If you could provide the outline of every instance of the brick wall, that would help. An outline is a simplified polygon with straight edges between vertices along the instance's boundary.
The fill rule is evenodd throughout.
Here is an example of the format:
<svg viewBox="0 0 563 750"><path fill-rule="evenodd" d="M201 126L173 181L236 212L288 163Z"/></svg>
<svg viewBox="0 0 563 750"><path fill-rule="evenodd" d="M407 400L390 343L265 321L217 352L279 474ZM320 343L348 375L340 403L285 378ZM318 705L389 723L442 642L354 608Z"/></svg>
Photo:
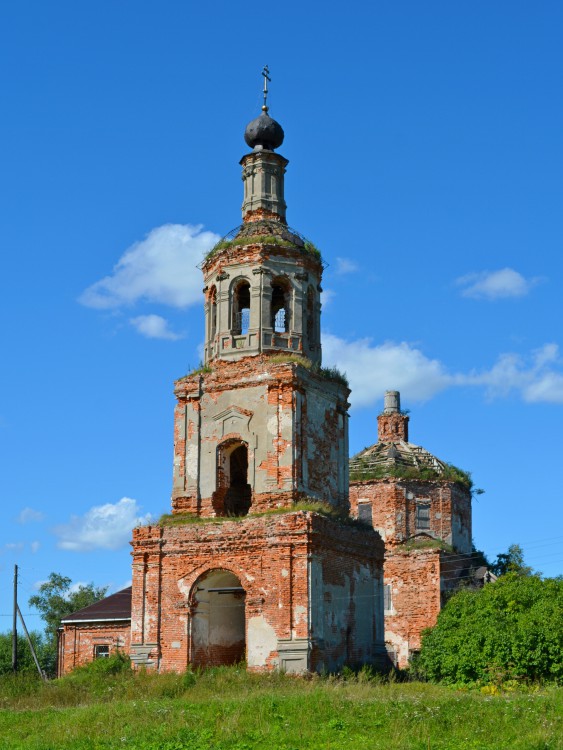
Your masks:
<svg viewBox="0 0 563 750"><path fill-rule="evenodd" d="M109 622L70 624L64 625L59 635L58 658L58 666L57 670L58 676L62 676L78 666L82 666L92 661L95 657L95 647L108 645L111 653L118 649L125 653L129 653L130 648L131 634L130 621L122 621L120 622Z"/></svg>
<svg viewBox="0 0 563 750"><path fill-rule="evenodd" d="M370 661L383 645L382 613L378 608L377 588L380 584L383 550L379 537L370 529L343 525L313 513L295 512L268 517L171 527L148 526L135 529L133 539L132 652L146 654L148 662L161 670L183 671L193 662L201 664L217 662L219 651L215 649L194 651L193 627L208 628L197 597L210 570L225 571L235 576L244 590L246 657L249 669L262 670L280 665L280 648L300 652L294 659L306 669L343 663L349 658ZM334 608L326 607L327 617L319 619L317 608L314 623L311 608L313 599L324 600L328 591L334 598ZM223 645L236 647L236 642L229 643L228 625L223 631Z"/></svg>
<svg viewBox="0 0 563 750"><path fill-rule="evenodd" d="M458 552L471 553L471 496L468 490L453 482L408 479L403 480L390 477L382 479L352 482L350 486L350 503L352 516L358 516L361 502L371 503L373 526L380 534L388 547L400 544L411 538L421 535L441 540L452 546ZM417 506L428 506L428 527L423 519L418 518Z"/></svg>

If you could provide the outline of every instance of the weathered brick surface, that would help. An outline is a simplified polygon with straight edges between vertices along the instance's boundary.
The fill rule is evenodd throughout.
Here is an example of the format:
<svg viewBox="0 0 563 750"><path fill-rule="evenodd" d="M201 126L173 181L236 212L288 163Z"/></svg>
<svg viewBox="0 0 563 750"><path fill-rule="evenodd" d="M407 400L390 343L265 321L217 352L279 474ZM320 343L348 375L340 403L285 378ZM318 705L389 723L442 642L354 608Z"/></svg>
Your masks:
<svg viewBox="0 0 563 750"><path fill-rule="evenodd" d="M224 498L229 485L223 474L222 447L238 441L248 448L248 481L252 488L250 514L278 507L288 507L303 497L312 497L348 509L347 428L348 389L339 383L329 381L295 362L276 362L266 355L245 358L235 363L216 361L211 372L192 375L177 381L175 389L177 400L175 415L174 479L172 501L173 512L191 512L203 516L225 515Z"/></svg>
<svg viewBox="0 0 563 750"><path fill-rule="evenodd" d="M391 586L391 608L385 611L385 640L389 654L399 667L407 666L411 653L421 648L421 634L424 629L435 625L444 597L444 593L458 585L467 569L468 562L467 558L450 554L439 549L419 549L405 550L397 547L386 552L384 566L384 584Z"/></svg>
<svg viewBox="0 0 563 750"><path fill-rule="evenodd" d="M398 479L392 477L355 482L350 484L350 505L352 515L357 517L360 503L371 502L373 526L381 535L387 547L392 547L416 536L425 536L441 540L450 545L457 551L463 553L470 553L472 536L471 521L471 496L469 491L457 483L437 480ZM428 503L430 507L430 529L417 528L416 513L417 503Z"/></svg>
<svg viewBox="0 0 563 750"><path fill-rule="evenodd" d="M78 666L82 666L92 661L95 653L95 646L108 644L111 653L118 650L129 654L131 637L131 629L129 620L122 622L85 622L78 625L68 624L64 625L59 635L58 656L58 676L62 676Z"/></svg>
<svg viewBox="0 0 563 750"><path fill-rule="evenodd" d="M408 442L408 431L409 417L399 412L394 412L386 414L384 413L378 416L378 442L397 442L401 441Z"/></svg>
<svg viewBox="0 0 563 750"><path fill-rule="evenodd" d="M215 649L206 653L195 653L191 627L198 612L198 584L210 570L230 571L244 588L246 658L250 669L268 669L279 665L279 642L310 642L307 668L331 667L349 660L374 661L383 644L383 626L380 594L383 547L378 536L368 528L357 528L340 524L313 513L295 512L269 517L170 527L143 527L133 530L133 560L132 645L155 645L150 655L157 669L183 671L190 664L217 663L222 654ZM316 605L320 602L327 602L322 610Z"/></svg>
<svg viewBox="0 0 563 750"><path fill-rule="evenodd" d="M391 657L399 667L407 666L411 652L419 650L422 630L435 624L442 603L444 591L455 588L468 565L471 548L471 496L468 490L456 483L437 480L400 479L388 478L352 482L350 486L350 505L352 515L357 516L362 502L371 505L373 527L380 533L385 545L384 584L390 587L392 607L385 612L385 642ZM405 543L409 541L428 543L433 539L453 546L454 554L442 551L438 545L433 549L405 549ZM429 504L429 529L418 529L416 523L417 503ZM385 416L394 417L403 415L392 414Z"/></svg>
<svg viewBox="0 0 563 750"><path fill-rule="evenodd" d="M397 549L387 553L384 565L384 583L391 586L391 609L385 611L385 639L388 650L392 654L397 665L403 667L408 663L410 652L420 650L420 639L422 630L435 624L441 606L440 589L440 550L413 550L408 552Z"/></svg>

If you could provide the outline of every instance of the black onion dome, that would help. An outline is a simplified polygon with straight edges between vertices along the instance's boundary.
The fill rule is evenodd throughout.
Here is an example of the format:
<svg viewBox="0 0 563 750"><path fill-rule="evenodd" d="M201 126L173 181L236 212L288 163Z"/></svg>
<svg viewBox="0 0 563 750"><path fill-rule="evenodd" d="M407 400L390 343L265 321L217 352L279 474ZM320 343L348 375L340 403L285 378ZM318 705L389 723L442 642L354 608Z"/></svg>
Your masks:
<svg viewBox="0 0 563 750"><path fill-rule="evenodd" d="M268 150L273 150L282 145L284 138L284 131L280 124L264 112L259 117L249 123L246 128L244 136L246 143L252 148L259 146Z"/></svg>

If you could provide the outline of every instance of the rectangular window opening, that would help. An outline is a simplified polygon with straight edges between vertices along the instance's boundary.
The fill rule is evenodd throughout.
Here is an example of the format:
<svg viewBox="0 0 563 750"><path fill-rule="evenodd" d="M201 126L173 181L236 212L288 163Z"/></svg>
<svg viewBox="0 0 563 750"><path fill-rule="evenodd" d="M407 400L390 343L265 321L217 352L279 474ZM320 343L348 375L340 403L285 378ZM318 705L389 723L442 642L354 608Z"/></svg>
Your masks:
<svg viewBox="0 0 563 750"><path fill-rule="evenodd" d="M358 519L371 524L373 519L372 510L372 505L370 501L358 501Z"/></svg>
<svg viewBox="0 0 563 750"><path fill-rule="evenodd" d="M417 530L430 530L430 503L418 503L416 506L416 526Z"/></svg>
<svg viewBox="0 0 563 750"><path fill-rule="evenodd" d="M108 658L110 655L110 645L96 645L94 648L94 659L103 658Z"/></svg>

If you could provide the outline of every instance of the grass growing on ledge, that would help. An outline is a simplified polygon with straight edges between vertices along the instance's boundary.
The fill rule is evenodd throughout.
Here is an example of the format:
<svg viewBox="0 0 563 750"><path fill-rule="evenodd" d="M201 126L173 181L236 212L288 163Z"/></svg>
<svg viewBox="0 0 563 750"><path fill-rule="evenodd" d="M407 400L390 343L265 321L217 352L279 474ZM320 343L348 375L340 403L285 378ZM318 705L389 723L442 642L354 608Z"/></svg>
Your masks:
<svg viewBox="0 0 563 750"><path fill-rule="evenodd" d="M270 355L269 360L272 364L287 364L294 363L302 366L309 370L313 368L313 363L305 356L297 354L281 354Z"/></svg>
<svg viewBox="0 0 563 750"><path fill-rule="evenodd" d="M451 464L446 464L443 472L428 468L393 466L378 466L370 467L362 464L360 458L360 466L350 467L350 481L368 481L372 479L394 478L401 479L416 479L424 481L442 481L455 482L472 492L473 486L471 474Z"/></svg>
<svg viewBox="0 0 563 750"><path fill-rule="evenodd" d="M307 357L297 354L285 354L282 353L270 356L270 362L275 363L293 363L301 365L306 368L319 375L324 379L342 384L348 387L349 383L346 374L342 372L336 367L320 367L310 361Z"/></svg>
<svg viewBox="0 0 563 750"><path fill-rule="evenodd" d="M244 516L225 516L203 517L192 513L170 514L164 514L158 519L157 526L175 526L209 524L221 524L227 522L240 522L253 519L264 518L302 511L307 512L313 512L338 522L363 528L367 527L371 528L371 524L351 517L339 509L322 502L312 499L304 499L294 504L290 507L273 508L259 513L250 513Z"/></svg>
<svg viewBox="0 0 563 750"><path fill-rule="evenodd" d="M316 370L324 379L335 382L339 383L347 387L349 386L349 382L346 373L341 372L337 367L334 366L330 367L321 367Z"/></svg>
<svg viewBox="0 0 563 750"><path fill-rule="evenodd" d="M453 552L453 547L442 540L438 539L419 539L413 538L398 546L397 551L405 550L406 551L430 549L434 549L438 548L446 552Z"/></svg>

